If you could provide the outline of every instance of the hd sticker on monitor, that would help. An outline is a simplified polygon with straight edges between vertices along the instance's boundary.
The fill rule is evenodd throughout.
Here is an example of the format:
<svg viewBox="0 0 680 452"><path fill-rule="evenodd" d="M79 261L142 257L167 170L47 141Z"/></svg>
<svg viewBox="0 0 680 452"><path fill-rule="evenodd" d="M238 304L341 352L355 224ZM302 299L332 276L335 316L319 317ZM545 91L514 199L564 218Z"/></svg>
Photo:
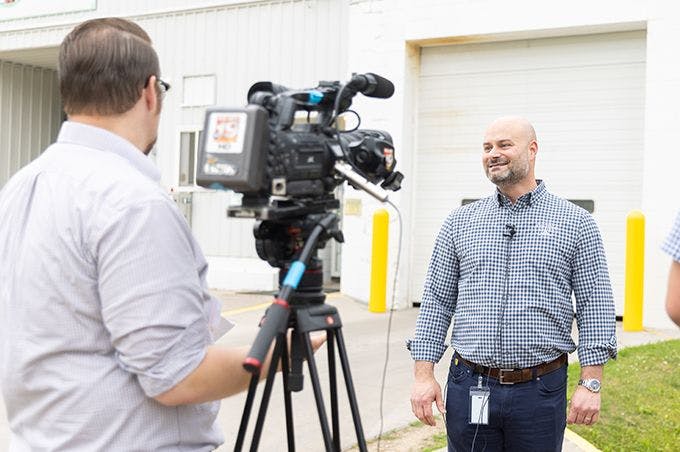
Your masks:
<svg viewBox="0 0 680 452"><path fill-rule="evenodd" d="M209 119L209 129L206 138L206 152L210 154L243 154L247 117L246 112L211 112Z"/></svg>

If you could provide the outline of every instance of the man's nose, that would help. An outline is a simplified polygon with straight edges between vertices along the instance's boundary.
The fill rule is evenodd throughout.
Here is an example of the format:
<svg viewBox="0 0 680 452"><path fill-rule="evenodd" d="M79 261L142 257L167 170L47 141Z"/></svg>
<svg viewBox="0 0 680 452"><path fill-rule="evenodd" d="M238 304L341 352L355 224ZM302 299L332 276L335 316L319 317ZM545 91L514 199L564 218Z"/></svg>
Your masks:
<svg viewBox="0 0 680 452"><path fill-rule="evenodd" d="M499 148L495 146L492 146L489 152L489 154L491 157L495 157L500 155Z"/></svg>

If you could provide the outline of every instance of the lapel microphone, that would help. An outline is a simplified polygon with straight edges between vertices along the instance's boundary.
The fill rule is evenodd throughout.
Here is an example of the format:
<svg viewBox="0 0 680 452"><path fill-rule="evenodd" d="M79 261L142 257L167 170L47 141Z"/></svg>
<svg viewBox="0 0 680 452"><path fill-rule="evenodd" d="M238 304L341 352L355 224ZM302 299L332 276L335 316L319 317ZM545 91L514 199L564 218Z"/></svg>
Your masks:
<svg viewBox="0 0 680 452"><path fill-rule="evenodd" d="M503 236L511 239L515 236L516 232L516 227L512 224L506 224L505 227L505 231L503 234Z"/></svg>

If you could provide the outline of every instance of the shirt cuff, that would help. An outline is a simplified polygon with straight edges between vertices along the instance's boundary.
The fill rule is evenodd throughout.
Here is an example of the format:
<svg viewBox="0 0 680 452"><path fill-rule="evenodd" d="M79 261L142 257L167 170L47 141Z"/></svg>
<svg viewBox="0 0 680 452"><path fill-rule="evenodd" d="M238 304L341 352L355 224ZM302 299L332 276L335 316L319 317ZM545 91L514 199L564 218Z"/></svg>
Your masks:
<svg viewBox="0 0 680 452"><path fill-rule="evenodd" d="M411 353L412 359L416 361L428 361L436 363L441 359L446 349L446 345L442 343L419 339L415 339L407 341L407 347Z"/></svg>
<svg viewBox="0 0 680 452"><path fill-rule="evenodd" d="M143 390L148 397L154 397L171 389L184 379L199 366L205 356L207 347L212 341L204 319L199 319L184 329L179 339L155 365L143 371L128 369L123 365L124 369L136 374Z"/></svg>
<svg viewBox="0 0 680 452"><path fill-rule="evenodd" d="M579 363L581 367L588 366L596 366L603 365L610 359L616 359L617 355L617 342L615 337L612 337L609 342L605 344L589 345L579 345L578 350Z"/></svg>

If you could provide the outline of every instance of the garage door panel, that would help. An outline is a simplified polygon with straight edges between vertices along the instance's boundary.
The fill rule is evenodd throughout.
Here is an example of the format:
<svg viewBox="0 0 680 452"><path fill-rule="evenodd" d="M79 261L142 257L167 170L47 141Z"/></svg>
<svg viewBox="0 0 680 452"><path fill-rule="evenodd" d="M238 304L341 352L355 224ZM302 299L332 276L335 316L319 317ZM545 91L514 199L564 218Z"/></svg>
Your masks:
<svg viewBox="0 0 680 452"><path fill-rule="evenodd" d="M603 235L618 311L622 311L625 223L627 212L640 206L644 115L645 31L558 38L423 48L418 89L418 113L414 186L413 259L410 298L418 302L435 237L445 216L464 199L485 197L493 192L493 186L485 178L481 164L481 145L485 128L491 120L501 115L514 114L525 116L533 122L539 137L539 151L536 176L545 180L550 191L569 199L589 199L595 202L594 216Z"/></svg>
<svg viewBox="0 0 680 452"><path fill-rule="evenodd" d="M548 39L499 42L427 48L427 56L433 60L421 65L421 75L425 76L452 73L467 74L505 70L520 70L525 68L527 64L533 67L556 68L575 66L579 67L591 65L595 60L605 64L614 64L636 62L645 62L645 31L636 32L619 33L616 41L599 39L602 35L590 35ZM560 58L545 58L555 50L555 41L560 41ZM597 45L593 45L593 36L598 36ZM479 58L480 54L484 55L484 59Z"/></svg>

